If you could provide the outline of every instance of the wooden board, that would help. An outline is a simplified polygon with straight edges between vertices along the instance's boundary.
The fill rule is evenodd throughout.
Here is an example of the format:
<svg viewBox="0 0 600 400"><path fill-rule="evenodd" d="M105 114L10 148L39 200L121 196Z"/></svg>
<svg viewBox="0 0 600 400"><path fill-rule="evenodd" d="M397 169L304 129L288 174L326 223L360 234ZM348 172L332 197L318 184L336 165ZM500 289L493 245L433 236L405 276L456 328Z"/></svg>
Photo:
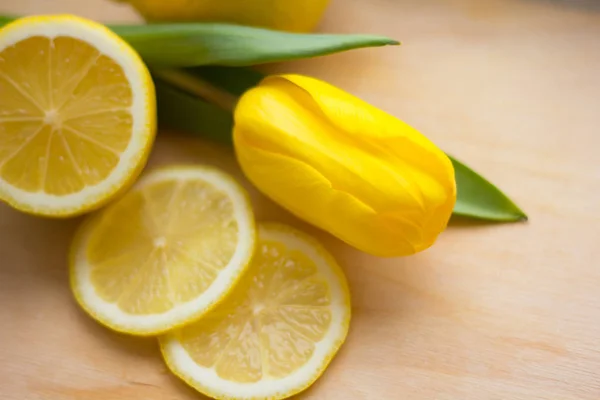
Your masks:
<svg viewBox="0 0 600 400"><path fill-rule="evenodd" d="M326 79L413 124L447 150L479 170L511 195L531 216L526 224L492 225L456 221L431 250L407 259L378 259L360 253L334 239L304 225L254 191L253 196L260 218L290 222L319 236L345 267L353 295L353 319L349 340L324 376L300 399L523 400L600 400L600 47L600 8L595 0L334 0L322 25L322 31L380 33L402 40L403 47L355 51L328 57L269 67L270 71L296 71ZM97 325L76 307L67 285L66 251L77 220L57 221L34 218L0 206L0 398L6 400L106 400L129 399L161 400L202 398L166 372L154 340L123 337ZM241 177L230 150L181 134L161 132L152 156L151 165L185 161L213 163ZM104 21L136 21L135 14L127 7L100 0L0 0L0 12L28 13L71 12Z"/></svg>

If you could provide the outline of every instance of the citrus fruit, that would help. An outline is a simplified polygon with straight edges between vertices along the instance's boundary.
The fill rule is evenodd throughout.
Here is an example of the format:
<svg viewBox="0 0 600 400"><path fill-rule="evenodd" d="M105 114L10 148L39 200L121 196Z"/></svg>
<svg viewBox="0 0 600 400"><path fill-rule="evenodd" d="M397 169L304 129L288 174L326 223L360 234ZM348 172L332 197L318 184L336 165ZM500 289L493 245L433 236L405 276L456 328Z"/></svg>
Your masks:
<svg viewBox="0 0 600 400"><path fill-rule="evenodd" d="M116 0L114 1L130 3L146 20L154 23L162 21L171 22L215 22L230 23L260 27L293 32L309 32L313 30L321 19L330 1L326 0L222 0L218 1L207 0Z"/></svg>
<svg viewBox="0 0 600 400"><path fill-rule="evenodd" d="M0 29L0 198L18 209L35 214L51 216L70 216L95 208L106 202L134 181L146 162L155 134L155 94L150 74L138 55L121 39L102 25L82 18L67 15L24 17Z"/></svg>
<svg viewBox="0 0 600 400"><path fill-rule="evenodd" d="M143 335L155 335L194 320L214 307L234 285L246 268L254 251L256 234L251 206L244 190L228 175L210 167L194 166L176 166L157 169L147 174L123 197L90 217L82 224L72 244L70 261L71 269L71 287L78 302L90 315L106 326L121 332Z"/></svg>
<svg viewBox="0 0 600 400"><path fill-rule="evenodd" d="M178 376L200 392L217 399L283 399L306 389L322 374L346 338L350 319L350 297L345 278L332 256L315 240L291 228L279 225L260 225L256 253L247 272L241 281L221 304L196 322L161 337L161 348L168 367Z"/></svg>

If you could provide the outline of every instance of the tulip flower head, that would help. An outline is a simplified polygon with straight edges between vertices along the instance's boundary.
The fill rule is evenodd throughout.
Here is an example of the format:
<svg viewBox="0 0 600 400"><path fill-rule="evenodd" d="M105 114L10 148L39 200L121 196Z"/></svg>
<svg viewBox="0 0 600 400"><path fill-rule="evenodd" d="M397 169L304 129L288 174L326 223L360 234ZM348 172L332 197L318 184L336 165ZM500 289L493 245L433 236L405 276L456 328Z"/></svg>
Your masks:
<svg viewBox="0 0 600 400"><path fill-rule="evenodd" d="M263 193L300 218L327 231L360 250L379 256L398 256L414 254L431 246L446 227L456 200L456 185L452 163L444 153L418 131L396 118L337 88L313 78L296 75L270 76L242 96L235 110L234 142L237 158L246 176Z"/></svg>

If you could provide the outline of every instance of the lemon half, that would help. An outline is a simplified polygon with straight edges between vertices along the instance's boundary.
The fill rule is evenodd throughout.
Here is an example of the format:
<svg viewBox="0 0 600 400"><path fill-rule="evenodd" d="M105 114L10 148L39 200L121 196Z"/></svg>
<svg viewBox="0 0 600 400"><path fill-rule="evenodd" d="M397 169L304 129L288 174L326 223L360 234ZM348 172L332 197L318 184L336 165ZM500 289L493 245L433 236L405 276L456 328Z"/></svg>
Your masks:
<svg viewBox="0 0 600 400"><path fill-rule="evenodd" d="M145 164L155 135L156 125L156 107L154 87L150 74L137 53L119 37L102 25L82 18L66 15L22 18L0 29L0 198L18 209L35 214L51 216L67 216L79 214L102 205L134 181Z"/></svg>
<svg viewBox="0 0 600 400"><path fill-rule="evenodd" d="M247 267L254 251L256 234L252 210L246 192L228 175L211 167L193 166L177 166L157 169L146 175L123 197L90 217L81 227L72 245L71 256L71 286L77 300L87 312L104 325L121 332L143 335L155 335L194 320L214 307L233 287Z"/></svg>
<svg viewBox="0 0 600 400"><path fill-rule="evenodd" d="M248 271L223 303L195 323L169 333L161 338L161 348L168 367L178 376L200 392L217 399L284 399L307 388L321 375L344 341L348 332L351 312L349 293L345 277L333 258L317 241L300 232L282 225L261 225L259 229L259 240L256 253Z"/></svg>

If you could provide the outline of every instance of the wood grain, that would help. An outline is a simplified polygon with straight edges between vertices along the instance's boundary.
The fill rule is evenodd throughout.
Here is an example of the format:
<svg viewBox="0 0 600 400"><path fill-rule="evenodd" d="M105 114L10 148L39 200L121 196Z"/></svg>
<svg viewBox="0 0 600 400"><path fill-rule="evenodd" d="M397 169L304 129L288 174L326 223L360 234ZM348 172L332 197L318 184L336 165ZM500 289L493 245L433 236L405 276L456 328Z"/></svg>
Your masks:
<svg viewBox="0 0 600 400"><path fill-rule="evenodd" d="M320 237L345 268L353 295L353 318L350 338L325 375L300 399L523 400L596 400L600 398L600 135L600 11L596 1L559 0L334 0L322 25L322 31L387 34L404 42L402 47L354 51L329 57L267 67L268 71L295 71L326 79L413 124L447 150L484 174L510 194L531 216L527 224L487 225L457 219L431 250L407 259L379 259L362 254L300 222L252 190L253 199L260 218L290 222ZM67 285L66 252L78 220L59 221L34 218L0 206L0 398L8 400L35 400L202 399L165 371L154 340L124 337L98 326L75 306ZM243 179L230 150L181 134L161 131L150 165L187 161L219 165ZM15 2L0 0L0 12L24 13L71 12L104 21L129 21L138 19L127 7L100 0L22 0Z"/></svg>

